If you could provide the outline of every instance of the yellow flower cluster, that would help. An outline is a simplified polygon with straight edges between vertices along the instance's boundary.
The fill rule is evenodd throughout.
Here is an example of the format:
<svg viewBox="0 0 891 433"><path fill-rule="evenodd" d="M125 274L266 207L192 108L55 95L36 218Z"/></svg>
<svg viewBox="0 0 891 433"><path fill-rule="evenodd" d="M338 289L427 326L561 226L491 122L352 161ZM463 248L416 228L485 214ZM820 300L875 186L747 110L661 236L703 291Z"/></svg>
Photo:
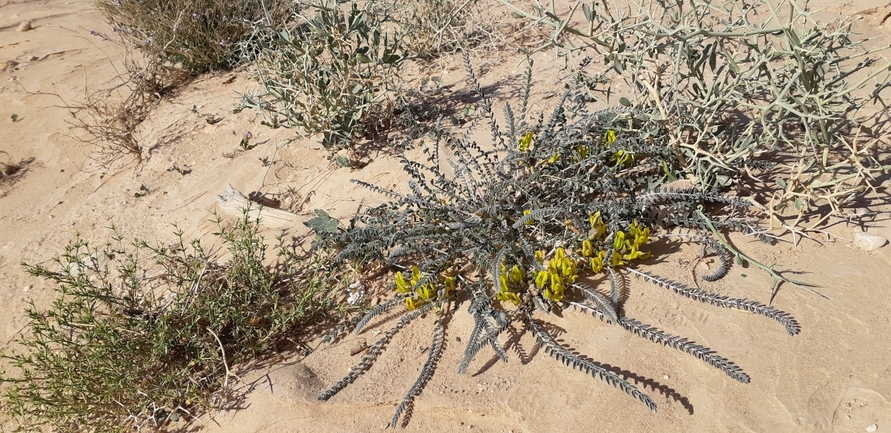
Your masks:
<svg viewBox="0 0 891 433"><path fill-rule="evenodd" d="M615 162L616 167L627 164L633 160L633 154L622 150L618 150L613 156L612 158ZM606 146L610 146L613 142L617 141L617 133L613 130L607 130L604 135L602 139L602 143Z"/></svg>
<svg viewBox="0 0 891 433"><path fill-rule="evenodd" d="M546 298L555 302L561 301L564 295L566 285L574 283L577 278L577 266L575 260L567 256L564 248L557 248L554 257L548 261L546 265L547 269L540 271L536 274L535 281L536 286L542 290L542 295ZM536 259L540 261L544 261L544 255L542 251L536 251Z"/></svg>
<svg viewBox="0 0 891 433"><path fill-rule="evenodd" d="M516 264L508 271L505 265L501 265L501 274L499 280L499 290L496 294L496 299L503 301L510 301L518 305L522 302L518 293L524 291L527 287L526 277L523 270Z"/></svg>
<svg viewBox="0 0 891 433"><path fill-rule="evenodd" d="M635 219L628 229L628 234L621 230L615 232L613 240L613 251L609 263L610 267L620 267L635 259L644 259L650 256L649 252L640 251L640 247L649 241L650 229L642 227ZM587 258L592 271L596 273L601 272L606 264L607 250L595 251L594 244L604 240L607 232L607 227L599 212L588 218L591 225L588 238L582 241L581 252L582 257Z"/></svg>
<svg viewBox="0 0 891 433"><path fill-rule="evenodd" d="M592 271L596 273L601 271L604 265L604 261L606 257L606 251L595 252L594 243L601 241L605 238L607 230L607 226L602 219L600 212L598 212L588 218L591 226L589 233L588 238L582 241L581 256L587 259Z"/></svg>
<svg viewBox="0 0 891 433"><path fill-rule="evenodd" d="M612 266L621 266L635 259L644 259L650 257L650 253L641 251L638 248L649 240L650 229L642 227L635 219L629 227L629 234L627 235L622 231L615 232L614 241L614 250L611 262Z"/></svg>
<svg viewBox="0 0 891 433"><path fill-rule="evenodd" d="M419 269L416 265L412 266L410 279L406 280L403 272L396 272L395 280L396 292L407 295L404 299L406 307L410 310L416 309L436 299L438 291L435 285L429 280L424 284L419 284L425 276ZM456 281L454 277L445 277L443 281L446 291L446 296L455 290L456 285Z"/></svg>
<svg viewBox="0 0 891 433"><path fill-rule="evenodd" d="M614 162L614 166L617 167L627 164L633 160L634 154L619 149L611 158ZM527 132L519 141L517 148L520 152L525 153L529 152L534 142L534 136L533 132ZM580 145L575 148L575 152L577 156L572 156L573 161L578 162L579 158L584 159L588 158L590 151L590 147L586 145ZM617 140L617 135L615 130L607 130L601 140L601 144L608 147ZM563 156L559 153L554 153L551 157L538 163L539 165L554 164L558 162Z"/></svg>

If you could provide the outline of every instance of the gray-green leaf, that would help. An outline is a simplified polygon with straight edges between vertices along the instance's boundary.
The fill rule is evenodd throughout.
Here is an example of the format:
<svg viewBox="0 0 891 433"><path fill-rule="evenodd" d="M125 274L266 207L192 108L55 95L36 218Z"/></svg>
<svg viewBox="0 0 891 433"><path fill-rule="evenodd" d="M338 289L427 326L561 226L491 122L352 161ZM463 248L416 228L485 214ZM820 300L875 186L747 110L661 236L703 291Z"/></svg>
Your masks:
<svg viewBox="0 0 891 433"><path fill-rule="evenodd" d="M320 209L313 210L317 216L303 223L306 226L310 228L318 234L335 233L338 231L339 222L324 211Z"/></svg>

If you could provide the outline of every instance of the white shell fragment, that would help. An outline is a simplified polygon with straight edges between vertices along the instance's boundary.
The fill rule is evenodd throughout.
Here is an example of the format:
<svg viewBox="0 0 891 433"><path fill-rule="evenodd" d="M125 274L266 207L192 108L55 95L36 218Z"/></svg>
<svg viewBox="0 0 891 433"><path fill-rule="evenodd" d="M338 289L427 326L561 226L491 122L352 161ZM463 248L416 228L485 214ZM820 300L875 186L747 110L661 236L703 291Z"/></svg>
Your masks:
<svg viewBox="0 0 891 433"><path fill-rule="evenodd" d="M365 295L365 287L360 281L356 281L349 286L347 302L351 305L357 305L364 299Z"/></svg>

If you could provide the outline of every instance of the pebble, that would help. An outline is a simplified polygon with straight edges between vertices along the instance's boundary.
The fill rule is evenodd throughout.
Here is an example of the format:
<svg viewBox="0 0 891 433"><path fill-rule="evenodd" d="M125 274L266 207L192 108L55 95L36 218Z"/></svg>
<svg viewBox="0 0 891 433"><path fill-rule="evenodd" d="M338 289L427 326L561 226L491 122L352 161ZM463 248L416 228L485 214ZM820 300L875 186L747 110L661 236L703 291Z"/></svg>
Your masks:
<svg viewBox="0 0 891 433"><path fill-rule="evenodd" d="M360 353L368 348L367 342L364 340L360 340L350 348L350 356L354 356Z"/></svg>
<svg viewBox="0 0 891 433"><path fill-rule="evenodd" d="M865 429L866 431L871 433L877 431L878 427L876 424L874 424L867 426Z"/></svg>
<svg viewBox="0 0 891 433"><path fill-rule="evenodd" d="M888 241L888 240L880 236L864 232L861 232L854 235L853 242L854 245L859 248L866 251L873 251L885 245Z"/></svg>
<svg viewBox="0 0 891 433"><path fill-rule="evenodd" d="M18 33L19 32L25 32L30 30L33 28L30 21L22 21L17 28Z"/></svg>

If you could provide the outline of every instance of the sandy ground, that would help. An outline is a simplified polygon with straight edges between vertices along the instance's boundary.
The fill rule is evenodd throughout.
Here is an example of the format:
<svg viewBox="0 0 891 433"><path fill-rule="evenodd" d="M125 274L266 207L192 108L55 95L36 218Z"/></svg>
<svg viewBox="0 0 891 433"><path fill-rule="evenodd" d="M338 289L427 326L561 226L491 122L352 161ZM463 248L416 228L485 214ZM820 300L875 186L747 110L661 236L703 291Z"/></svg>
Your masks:
<svg viewBox="0 0 891 433"><path fill-rule="evenodd" d="M817 284L828 299L785 286L773 304L796 317L803 331L790 338L778 324L759 316L702 305L642 282L634 281L625 314L709 347L740 365L753 379L744 385L690 356L649 342L575 311L548 319L561 331L561 341L596 360L621 370L653 397L661 409L655 414L610 386L564 366L538 349L528 332L512 344L510 363L495 362L491 352L484 350L463 376L454 374L473 320L461 312L448 329L446 351L432 380L417 399L410 431L560 432L588 431L831 432L891 431L891 245L867 254L850 245L854 232L864 230L891 238L886 178L872 209L879 214L861 226L837 221L825 229L835 236L769 246L738 237L733 240L749 254ZM31 299L39 306L51 303L53 292L44 282L27 276L18 263L43 263L59 253L76 232L95 242L107 239L111 223L127 236L171 240L174 223L189 236L204 236L213 230L208 220L228 182L243 192L291 193L304 215L320 207L339 219L351 216L363 205L375 205L383 199L348 182L356 177L384 185L401 185L400 167L386 154L371 154L372 162L360 170L338 169L330 164L320 146L307 140L285 144L293 132L262 127L249 111L232 114L238 93L254 86L246 73L224 73L200 78L158 108L140 131L140 139L152 150L143 166L122 163L104 169L90 159L92 147L73 138L65 105L82 97L85 85L100 86L115 82L114 64L122 50L101 37L111 29L85 1L44 0L0 4L0 67L0 162L24 164L14 183L0 184L0 344L10 341L25 326L24 305ZM358 432L382 429L427 357L430 320L414 323L398 336L374 367L329 402L317 402L316 395L347 373L360 356L350 356L350 349L364 340L370 344L387 323L373 323L363 334L317 348L309 357L289 360L268 370L245 373L240 383L247 393L239 408L205 416L195 425L208 432ZM823 4L825 13L852 16L860 33L888 38L891 33L891 6L877 0ZM766 301L769 297L770 279L755 269L734 268L726 279L702 287L729 295ZM689 282L695 249L677 248L648 269L671 278ZM517 60L504 60L488 67L483 82L503 98L523 71ZM447 59L417 76L438 76L461 91L464 75L459 59ZM559 70L553 59L536 62L537 99L556 94L545 86ZM236 151L246 132L258 146L248 151ZM15 31L23 20L31 20L32 31ZM212 126L204 120L209 114L223 119ZM170 170L175 166L192 171L186 175ZM268 168L261 163L263 157L275 162Z"/></svg>

